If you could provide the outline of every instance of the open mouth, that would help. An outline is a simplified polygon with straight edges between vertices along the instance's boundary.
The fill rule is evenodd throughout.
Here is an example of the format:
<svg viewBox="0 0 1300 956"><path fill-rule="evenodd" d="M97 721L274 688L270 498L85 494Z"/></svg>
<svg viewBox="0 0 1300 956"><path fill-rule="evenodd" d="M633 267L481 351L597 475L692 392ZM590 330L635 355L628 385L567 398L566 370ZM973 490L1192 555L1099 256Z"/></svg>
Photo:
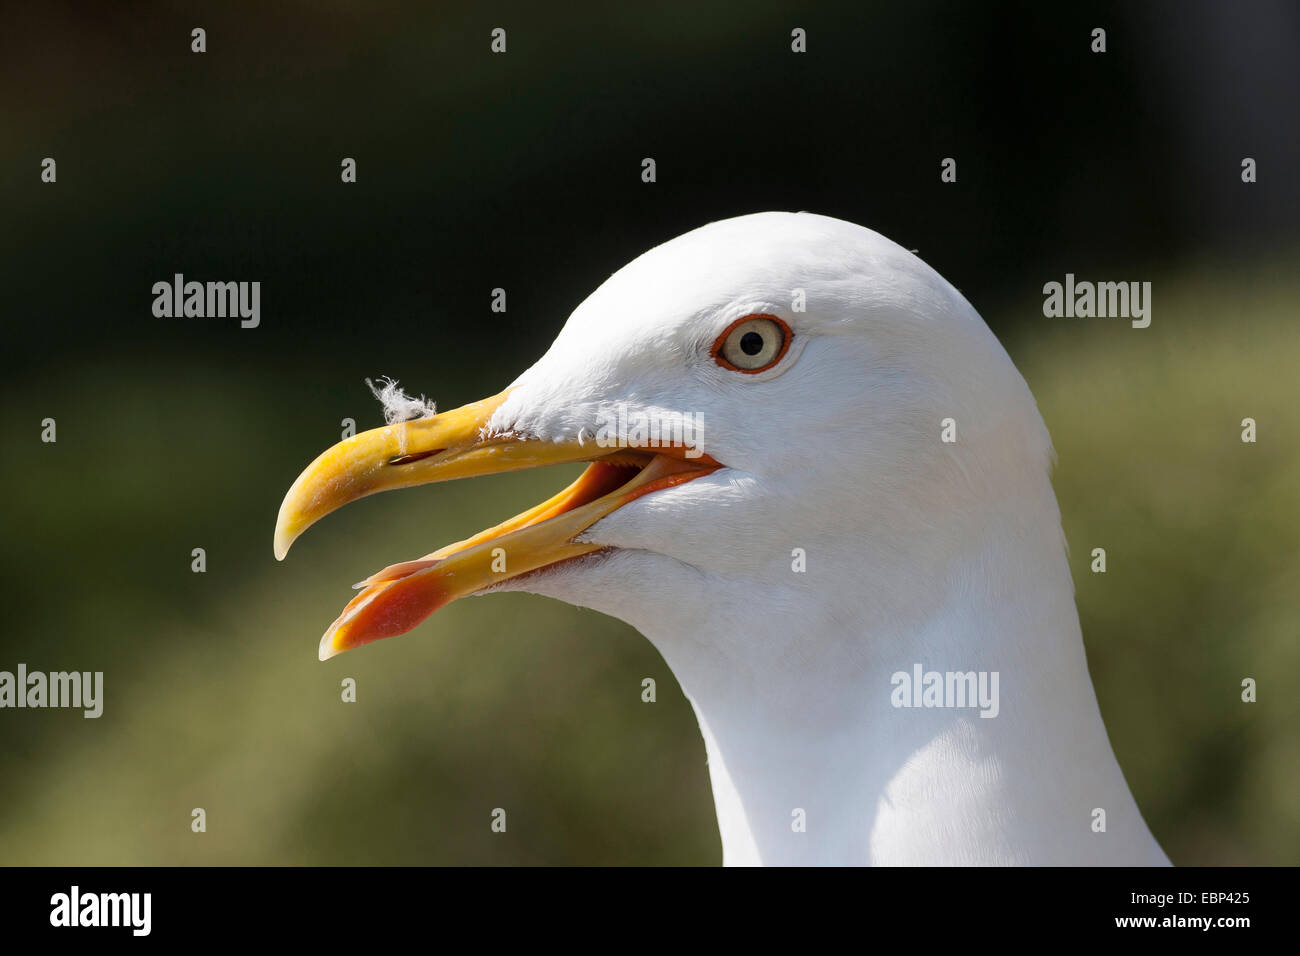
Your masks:
<svg viewBox="0 0 1300 956"><path fill-rule="evenodd" d="M319 651L322 660L370 642L406 632L448 603L503 581L604 549L602 545L573 540L592 524L638 497L689 481L722 467L713 458L679 447L598 449L589 444L486 433L486 422L507 393L426 419L392 425L355 435L325 452L297 479L281 506L275 541L276 555L282 559L292 541L310 524L351 500L380 491L430 482L584 460L590 464L573 483L553 497L489 529L420 558L387 567L356 585L360 590L322 636Z"/></svg>

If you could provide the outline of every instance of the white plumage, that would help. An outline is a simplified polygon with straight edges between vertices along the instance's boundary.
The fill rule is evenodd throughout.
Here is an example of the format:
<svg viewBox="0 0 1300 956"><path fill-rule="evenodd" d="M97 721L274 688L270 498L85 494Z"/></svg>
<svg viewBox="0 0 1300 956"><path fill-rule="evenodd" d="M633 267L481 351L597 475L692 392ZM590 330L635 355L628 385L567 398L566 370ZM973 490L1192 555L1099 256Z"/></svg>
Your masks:
<svg viewBox="0 0 1300 956"><path fill-rule="evenodd" d="M637 499L594 524L582 538L616 549L502 584L604 611L633 625L659 648L693 705L702 728L727 864L1167 864L1142 819L1110 747L1086 666L1058 509L1049 481L1051 442L1026 384L976 311L951 285L917 257L869 229L811 214L766 213L711 224L654 249L615 274L576 310L545 357L520 377L492 425L547 437L578 433L605 403L699 411L704 416L704 449L727 467L702 478ZM986 720L974 710L895 708L890 676L917 663L938 671L998 671L1001 712ZM720 368L704 354L718 327L747 312L784 315L796 332L790 355L771 373L744 377ZM956 442L941 442L941 422L955 419ZM806 573L791 570L796 547L806 550ZM797 289L805 292L806 312L790 310ZM1093 831L1097 808L1105 811L1106 832ZM796 809L806 814L806 832L794 829Z"/></svg>

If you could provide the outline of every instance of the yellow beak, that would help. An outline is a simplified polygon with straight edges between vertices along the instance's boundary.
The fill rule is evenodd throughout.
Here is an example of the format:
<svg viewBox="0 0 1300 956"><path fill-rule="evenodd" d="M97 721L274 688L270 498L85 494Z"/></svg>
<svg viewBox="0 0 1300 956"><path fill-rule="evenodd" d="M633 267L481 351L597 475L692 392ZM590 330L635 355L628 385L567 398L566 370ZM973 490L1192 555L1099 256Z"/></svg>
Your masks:
<svg viewBox="0 0 1300 956"><path fill-rule="evenodd" d="M274 539L275 556L282 561L293 541L314 522L349 502L377 492L435 482L577 461L593 463L571 486L549 500L493 528L415 560L391 566L371 576L322 637L319 651L321 661L368 642L408 631L438 609L456 599L508 579L602 549L600 545L573 542L573 538L600 519L638 496L698 477L720 466L709 456L688 458L683 447L658 447L653 449L601 448L593 442L554 442L506 434L487 435L487 421L508 396L507 392L431 417L361 432L323 452L295 481L281 504Z"/></svg>

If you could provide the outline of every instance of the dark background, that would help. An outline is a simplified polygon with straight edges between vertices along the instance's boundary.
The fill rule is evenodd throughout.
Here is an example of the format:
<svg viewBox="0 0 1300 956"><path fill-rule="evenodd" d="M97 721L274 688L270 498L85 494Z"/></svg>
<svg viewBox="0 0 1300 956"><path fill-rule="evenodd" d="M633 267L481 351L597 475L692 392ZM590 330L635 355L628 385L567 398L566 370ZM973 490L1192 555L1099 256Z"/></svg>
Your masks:
<svg viewBox="0 0 1300 956"><path fill-rule="evenodd" d="M595 4L38 4L6 10L0 45L0 254L4 284L3 627L0 668L105 670L105 716L93 722L67 711L0 711L0 863L711 862L720 858L702 749L691 713L654 649L622 623L523 594L460 602L406 636L320 665L315 641L365 573L475 532L552 492L562 479L528 473L371 499L330 518L277 565L270 546L277 505L298 471L354 418L361 429L381 422L362 378L387 373L448 408L497 391L542 353L572 309L609 274L645 249L711 220L767 209L807 209L867 225L914 249L964 292L1004 342L1036 393L1061 457L1057 480L1093 675L1116 752L1155 833L1176 863L1296 863L1300 858L1296 626L1300 536L1296 310L1300 300L1300 7L1291 2L1070 4L863 3ZM1064 276L1154 281L1153 324L1043 319L1041 286ZM151 286L179 272L192 279L261 281L262 322L153 317ZM1089 551L1101 543L1111 555L1107 576L1088 573ZM1242 677L1260 680L1260 703L1239 702ZM488 832L492 807L511 813L506 836ZM1240 443L1240 419L1260 421L1259 444ZM659 680L659 703L640 703L641 677ZM339 702L342 677L358 679L359 703ZM958 183L940 183L941 158L957 158ZM190 833L191 808L208 810L208 833ZM340 183L341 158L357 159L358 183ZM191 548L207 548L208 572L190 573ZM491 54L489 31L507 29L508 53ZM38 441L43 418L58 420L58 443ZM508 290L508 313L489 311L492 288ZM792 28L807 30L808 53L790 53ZM1241 183L1244 156L1258 160L1259 182ZM56 185L39 181L45 156L58 160ZM189 51L194 26L207 29L207 53ZM1107 53L1089 52L1096 26L1107 29ZM656 159L658 182L641 182L642 158Z"/></svg>

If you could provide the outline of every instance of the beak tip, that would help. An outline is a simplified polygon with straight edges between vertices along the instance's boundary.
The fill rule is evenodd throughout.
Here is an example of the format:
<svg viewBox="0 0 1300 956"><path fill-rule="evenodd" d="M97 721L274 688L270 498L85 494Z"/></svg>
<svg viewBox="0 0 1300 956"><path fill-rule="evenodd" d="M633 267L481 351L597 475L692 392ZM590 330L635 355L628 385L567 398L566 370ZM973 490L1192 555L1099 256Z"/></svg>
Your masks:
<svg viewBox="0 0 1300 956"><path fill-rule="evenodd" d="M273 541L273 551L277 561L283 561L300 531L290 531L289 523L282 509L276 525Z"/></svg>
<svg viewBox="0 0 1300 956"><path fill-rule="evenodd" d="M332 630L324 635L320 643L318 650L318 659L323 662L339 655L343 652L333 646L333 632Z"/></svg>

